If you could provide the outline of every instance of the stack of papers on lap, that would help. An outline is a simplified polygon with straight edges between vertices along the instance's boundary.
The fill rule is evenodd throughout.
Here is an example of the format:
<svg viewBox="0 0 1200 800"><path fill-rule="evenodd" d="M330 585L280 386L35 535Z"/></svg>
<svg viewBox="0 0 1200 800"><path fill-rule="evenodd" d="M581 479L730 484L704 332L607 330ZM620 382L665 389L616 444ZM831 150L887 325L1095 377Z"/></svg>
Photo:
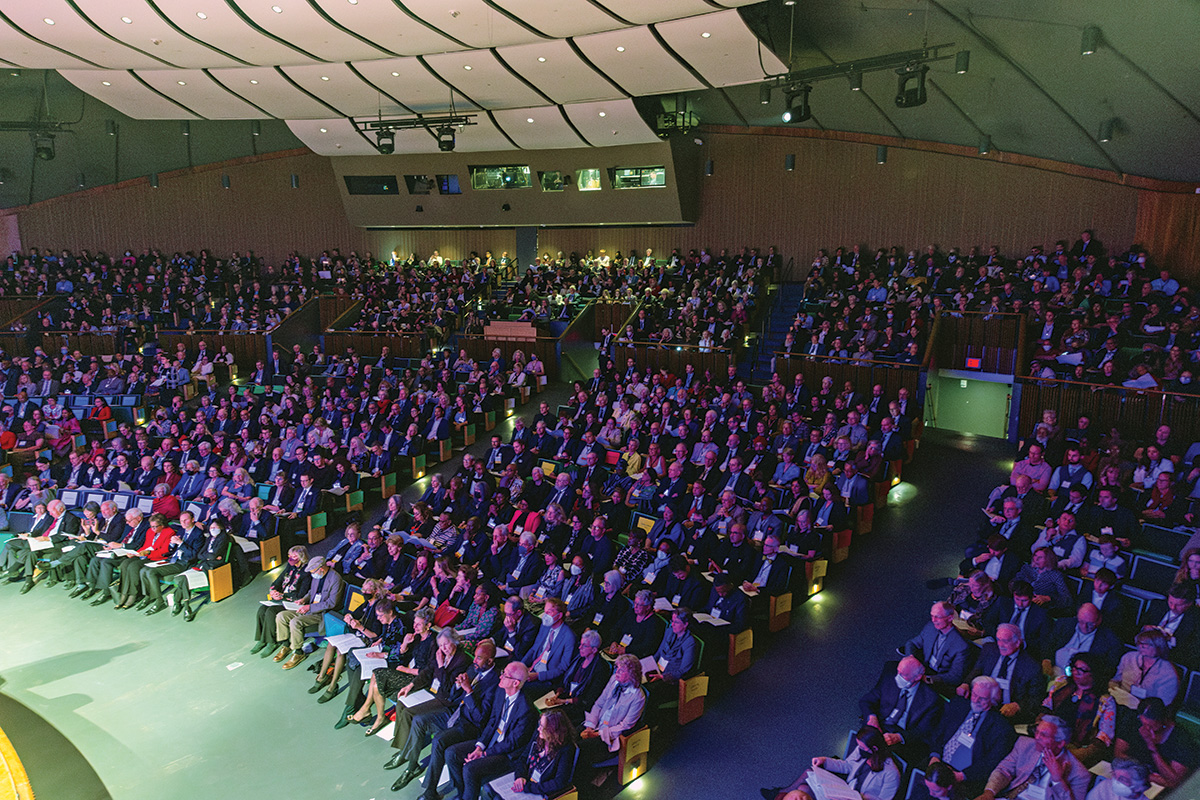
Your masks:
<svg viewBox="0 0 1200 800"><path fill-rule="evenodd" d="M668 599L663 597L658 597L655 601L654 609L657 611L672 611L674 607Z"/></svg>
<svg viewBox="0 0 1200 800"><path fill-rule="evenodd" d="M33 538L27 539L29 548L31 552L37 552L50 549L54 546L52 541Z"/></svg>
<svg viewBox="0 0 1200 800"><path fill-rule="evenodd" d="M731 624L726 620L720 619L707 614L697 613L693 617L696 621L705 623L716 626L723 626Z"/></svg>
<svg viewBox="0 0 1200 800"><path fill-rule="evenodd" d="M362 649L351 651L361 666L363 680L369 680L375 668L383 668L387 667L387 661L386 657L371 657L366 654L374 651L369 648L362 648Z"/></svg>
<svg viewBox="0 0 1200 800"><path fill-rule="evenodd" d="M345 654L349 652L353 649L364 648L365 644L361 638L355 634L340 634L326 637L326 641L328 645L333 647L340 653Z"/></svg>
<svg viewBox="0 0 1200 800"><path fill-rule="evenodd" d="M300 603L291 601L283 601L282 605L286 610L291 611L298 611L302 605Z"/></svg>
<svg viewBox="0 0 1200 800"><path fill-rule="evenodd" d="M260 605L265 606L279 606L283 604L279 601L268 600L260 601Z"/></svg>
<svg viewBox="0 0 1200 800"><path fill-rule="evenodd" d="M405 696L398 697L398 701L407 708L412 708L423 703L425 703L435 699L434 695L427 690L423 689L422 690L414 691Z"/></svg>
<svg viewBox="0 0 1200 800"><path fill-rule="evenodd" d="M501 800L542 800L543 796L541 795L524 792L517 792L513 791L512 787L516 777L514 773L509 773L490 782L489 786Z"/></svg>
<svg viewBox="0 0 1200 800"><path fill-rule="evenodd" d="M860 793L851 788L842 778L820 767L813 767L810 771L806 781L813 790L816 800L861 800Z"/></svg>
<svg viewBox="0 0 1200 800"><path fill-rule="evenodd" d="M209 584L207 573L201 570L195 569L189 569L184 574L189 590L207 588Z"/></svg>
<svg viewBox="0 0 1200 800"><path fill-rule="evenodd" d="M243 537L236 535L232 537L238 545L244 552L251 553L256 552L258 549L257 545Z"/></svg>

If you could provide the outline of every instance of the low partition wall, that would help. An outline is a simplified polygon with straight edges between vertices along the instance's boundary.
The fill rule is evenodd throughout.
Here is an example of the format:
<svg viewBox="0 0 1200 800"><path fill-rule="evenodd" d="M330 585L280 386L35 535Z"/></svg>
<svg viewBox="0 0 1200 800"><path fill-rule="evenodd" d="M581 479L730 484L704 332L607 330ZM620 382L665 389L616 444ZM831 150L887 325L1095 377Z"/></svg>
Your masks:
<svg viewBox="0 0 1200 800"><path fill-rule="evenodd" d="M1174 437L1185 443L1200 440L1200 395L1182 394L1154 389L1138 389L1065 380L1018 377L1017 382L1020 389L1018 437L1028 438L1042 419L1043 410L1051 409L1057 412L1060 424L1071 429L1082 414L1089 417L1091 430L1096 431L1092 446L1099 446L1099 437L1117 428L1129 439L1149 440L1161 424L1170 426Z"/></svg>
<svg viewBox="0 0 1200 800"><path fill-rule="evenodd" d="M877 384L882 385L884 397L895 398L900 387L907 389L911 398L918 400L922 397L921 386L921 370L919 366L876 361L851 361L835 358L792 355L776 353L775 369L784 385L791 388L797 373L803 373L805 384L813 395L819 391L823 378L828 376L832 379L834 392L840 392L846 381L852 382L857 391L869 394L872 387Z"/></svg>

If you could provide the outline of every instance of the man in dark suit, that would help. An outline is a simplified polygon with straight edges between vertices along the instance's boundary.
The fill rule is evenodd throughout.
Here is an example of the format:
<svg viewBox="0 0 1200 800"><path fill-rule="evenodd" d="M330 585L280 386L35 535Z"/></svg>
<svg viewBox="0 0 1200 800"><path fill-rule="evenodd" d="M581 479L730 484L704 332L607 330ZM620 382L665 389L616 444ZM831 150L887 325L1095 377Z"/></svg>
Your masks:
<svg viewBox="0 0 1200 800"><path fill-rule="evenodd" d="M1050 639L1053 622L1044 608L1032 603L1033 589L1027 581L1018 581L1012 584L1012 597L1001 597L982 613L981 618L983 629L993 637L1002 623L1010 623L1018 626L1022 633L1025 652L1037 661L1043 658Z"/></svg>
<svg viewBox="0 0 1200 800"><path fill-rule="evenodd" d="M956 615L955 609L948 602L940 601L933 604L930 613L930 620L917 635L905 643L904 654L915 656L926 664L926 676L936 685L956 687L961 683L967 672L970 646L954 626L953 621Z"/></svg>
<svg viewBox="0 0 1200 800"><path fill-rule="evenodd" d="M1104 568L1095 571L1091 585L1085 580L1078 598L1078 603L1091 602L1102 614L1103 624L1115 633L1122 640L1133 640L1136 613L1130 601L1115 589L1118 579L1112 570Z"/></svg>
<svg viewBox="0 0 1200 800"><path fill-rule="evenodd" d="M494 700L489 718L475 742L459 742L446 750L446 762L450 770L451 781L459 793L460 800L478 800L481 788L484 783L512 770L517 758L523 758L527 747L535 735L538 722L538 711L522 691L529 672L523 663L513 661L509 663L501 674L498 693Z"/></svg>
<svg viewBox="0 0 1200 800"><path fill-rule="evenodd" d="M764 596L768 597L782 594L788 591L791 572L787 558L779 555L780 533L770 533L763 539L761 551L754 554L751 560L743 588L749 591L756 589Z"/></svg>
<svg viewBox="0 0 1200 800"><path fill-rule="evenodd" d="M498 633L497 645L511 654L520 654L525 652L531 647L540 627L536 618L525 612L523 602L516 596L507 599L502 607L504 616L502 626Z"/></svg>
<svg viewBox="0 0 1200 800"><path fill-rule="evenodd" d="M487 470L494 473L502 473L507 465L513 460L514 454L511 448L504 445L500 436L494 434L491 438L491 446L488 452L484 455L483 459Z"/></svg>
<svg viewBox="0 0 1200 800"><path fill-rule="evenodd" d="M92 556L105 544L119 542L123 539L127 531L125 517L112 501L103 501L99 507L95 523L81 522L81 535L92 535L94 527L94 538L76 543L75 549L64 554L60 559L60 564L52 570L52 578L65 578L69 573L73 575L75 587L69 597L77 597L87 591L86 573Z"/></svg>
<svg viewBox="0 0 1200 800"><path fill-rule="evenodd" d="M25 582L21 590L22 595L31 590L35 584L34 574L38 558L43 557L53 558L62 553L62 548L68 541L68 537L78 535L80 528L79 518L67 512L66 506L61 500L55 499L46 504L50 520L49 524L40 532L31 531L31 537L23 541L25 546L16 556L18 566L10 572L10 578L17 579L24 578ZM35 540L49 541L51 548L34 551L29 543Z"/></svg>
<svg viewBox="0 0 1200 800"><path fill-rule="evenodd" d="M943 712L941 722L931 745L931 762L942 761L951 766L964 783L968 796L975 796L981 791L991 773L1011 748L1016 738L1012 725L997 709L1001 702L1001 687L993 677L981 676L973 679L966 693L960 688L961 697L952 699Z"/></svg>
<svg viewBox="0 0 1200 800"><path fill-rule="evenodd" d="M1190 588L1182 583L1172 586L1165 601L1157 600L1151 602L1145 617L1146 624L1154 625L1167 636L1173 662L1193 670L1200 669L1200 606L1196 605Z"/></svg>
<svg viewBox="0 0 1200 800"><path fill-rule="evenodd" d="M1023 642L1020 628L1011 623L1001 623L995 633L995 641L983 645L977 662L964 684L958 687L958 695L967 696L969 683L980 676L990 676L996 680L1001 690L1001 695L998 707L1001 714L1014 722L1031 722L1042 709L1041 704L1046 694L1046 681L1039 663L1022 650Z"/></svg>
<svg viewBox="0 0 1200 800"><path fill-rule="evenodd" d="M1055 622L1048 645L1044 653L1043 670L1048 673L1051 666L1064 670L1076 653L1088 651L1102 659L1107 667L1115 671L1118 661L1124 652L1124 648L1117 636L1109 628L1102 625L1102 615L1095 606L1088 602L1080 606L1074 619L1060 619Z"/></svg>
<svg viewBox="0 0 1200 800"><path fill-rule="evenodd" d="M91 558L86 568L86 576L87 590L78 596L83 600L88 600L99 592L99 597L92 601L92 605L100 605L108 601L109 597L108 589L113 579L113 569L119 565L119 559L111 555L111 551L120 548L136 551L144 547L150 526L143 513L135 508L130 508L125 513L126 532L120 541L107 544ZM100 557L105 552L110 554L106 557ZM77 564L76 575L81 573Z"/></svg>
<svg viewBox="0 0 1200 800"><path fill-rule="evenodd" d="M291 506L279 515L291 519L302 519L316 512L319 502L319 491L314 485L312 474L302 473L300 477L300 488L297 492Z"/></svg>
<svg viewBox="0 0 1200 800"><path fill-rule="evenodd" d="M988 538L986 550L974 556L969 555L960 562L960 575L969 577L976 569L986 574L1001 591L1007 589L1022 565L1021 559L1012 553L1009 540L999 533L994 533ZM968 548L968 554L975 548Z"/></svg>
<svg viewBox="0 0 1200 800"><path fill-rule="evenodd" d="M560 599L552 597L547 599L544 612L548 621L541 626L535 639L528 651L515 657L529 668L528 686L531 696L538 697L561 683L576 649L576 636L566 623L566 604Z"/></svg>
<svg viewBox="0 0 1200 800"><path fill-rule="evenodd" d="M925 667L915 656L906 656L899 661L886 664L874 687L859 700L862 723L883 731L885 740L895 750L899 748L910 756L918 756L917 760L921 760L932 742L940 722L943 700L924 682Z"/></svg>
<svg viewBox="0 0 1200 800"><path fill-rule="evenodd" d="M420 754L428 744L433 743L428 771L438 780L444 763L445 749L450 745L478 737L482 726L489 718L501 671L495 667L495 644L485 639L476 647L472 665L465 673L458 675L444 702L414 716L405 736L398 729L392 740L392 747L400 749L384 766L385 770L408 766L392 786L392 791L399 791L424 772L419 763Z"/></svg>
<svg viewBox="0 0 1200 800"><path fill-rule="evenodd" d="M894 423L891 417L885 415L879 419L879 433L872 438L880 442L880 450L884 460L890 462L899 460L904 457L904 445L903 438L899 431L895 430Z"/></svg>

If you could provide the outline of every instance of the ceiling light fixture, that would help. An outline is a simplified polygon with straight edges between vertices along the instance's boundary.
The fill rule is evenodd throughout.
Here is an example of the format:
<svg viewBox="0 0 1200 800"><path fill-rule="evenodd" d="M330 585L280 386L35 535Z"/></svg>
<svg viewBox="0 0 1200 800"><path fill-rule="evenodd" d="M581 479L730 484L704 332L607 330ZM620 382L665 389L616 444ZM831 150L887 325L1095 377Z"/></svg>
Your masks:
<svg viewBox="0 0 1200 800"><path fill-rule="evenodd" d="M970 63L970 50L964 50L957 53L955 59L955 70L957 74L964 74L968 72Z"/></svg>
<svg viewBox="0 0 1200 800"><path fill-rule="evenodd" d="M270 7L272 11L277 14L282 14L283 10L280 6L276 5L274 5Z"/></svg>
<svg viewBox="0 0 1200 800"><path fill-rule="evenodd" d="M190 136L190 122L186 120L181 122L181 132L183 136Z"/></svg>
<svg viewBox="0 0 1200 800"><path fill-rule="evenodd" d="M252 85L258 85L259 83L260 82L254 79L252 79L248 82Z"/></svg>
<svg viewBox="0 0 1200 800"><path fill-rule="evenodd" d="M981 136L978 148L978 153L981 155L986 155L990 153L992 148L992 142L990 136L985 134Z"/></svg>
<svg viewBox="0 0 1200 800"><path fill-rule="evenodd" d="M1083 29L1081 43L1081 55L1091 55L1095 53L1099 47L1100 43L1101 33L1099 28L1093 25L1089 25Z"/></svg>
<svg viewBox="0 0 1200 800"><path fill-rule="evenodd" d="M320 133L324 133L323 134L328 132L327 128L323 127L319 128Z"/></svg>
<svg viewBox="0 0 1200 800"><path fill-rule="evenodd" d="M106 87L110 87L112 85L111 82L107 81L101 81L102 85Z"/></svg>
<svg viewBox="0 0 1200 800"><path fill-rule="evenodd" d="M180 86L186 86L186 82L181 80L180 80L176 83Z"/></svg>
<svg viewBox="0 0 1200 800"><path fill-rule="evenodd" d="M711 37L711 33L709 32L702 32L701 37L706 39Z"/></svg>
<svg viewBox="0 0 1200 800"><path fill-rule="evenodd" d="M601 111L597 113L599 117L606 117L606 113L605 111Z"/></svg>
<svg viewBox="0 0 1200 800"><path fill-rule="evenodd" d="M120 19L123 23L128 24L132 24L132 20L130 17L126 16L122 16Z"/></svg>
<svg viewBox="0 0 1200 800"><path fill-rule="evenodd" d="M399 73L395 71L394 71L390 74L394 77L399 77Z"/></svg>
<svg viewBox="0 0 1200 800"><path fill-rule="evenodd" d="M44 18L43 21L46 24L51 26L55 25L55 21L53 19L49 18Z"/></svg>
<svg viewBox="0 0 1200 800"><path fill-rule="evenodd" d="M32 132L30 134L33 144L35 157L40 160L47 161L55 159L54 133L46 132Z"/></svg>
<svg viewBox="0 0 1200 800"><path fill-rule="evenodd" d="M261 120L251 120L251 130L252 136L260 136L262 129L262 124Z"/></svg>
<svg viewBox="0 0 1200 800"><path fill-rule="evenodd" d="M863 74L859 71L854 71L849 74L848 78L851 91L861 91L863 83Z"/></svg>
<svg viewBox="0 0 1200 800"><path fill-rule="evenodd" d="M911 68L907 66L896 70L898 81L895 105L899 108L910 108L922 105L927 101L926 75L929 70L928 65L922 64Z"/></svg>
<svg viewBox="0 0 1200 800"><path fill-rule="evenodd" d="M785 93L787 107L782 116L782 122L787 123L797 123L809 120L812 116L811 108L809 102L809 97L812 87L807 83Z"/></svg>
<svg viewBox="0 0 1200 800"><path fill-rule="evenodd" d="M110 119L105 121L105 126L106 134L110 136L115 136L117 131L116 124L117 123L113 120Z"/></svg>
<svg viewBox="0 0 1200 800"><path fill-rule="evenodd" d="M439 151L445 152L454 151L456 144L455 131L452 126L445 126L437 128L437 138Z"/></svg>
<svg viewBox="0 0 1200 800"><path fill-rule="evenodd" d="M385 155L394 153L395 145L395 135L394 131L388 130L380 130L376 136L377 141L376 148L379 153Z"/></svg>
<svg viewBox="0 0 1200 800"><path fill-rule="evenodd" d="M534 123L534 118L530 117L531 118L527 118L527 123L531 123L530 124Z"/></svg>
<svg viewBox="0 0 1200 800"><path fill-rule="evenodd" d="M537 60L540 64L546 62L546 58L542 56L538 56Z"/></svg>
<svg viewBox="0 0 1200 800"><path fill-rule="evenodd" d="M621 53L625 52L625 47L623 46L617 46L616 49L617 52Z"/></svg>
<svg viewBox="0 0 1200 800"><path fill-rule="evenodd" d="M464 70L470 71L474 68L470 65L464 65Z"/></svg>
<svg viewBox="0 0 1200 800"><path fill-rule="evenodd" d="M202 12L197 12L196 15L200 20L205 20L208 18L206 13Z"/></svg>
<svg viewBox="0 0 1200 800"><path fill-rule="evenodd" d="M321 80L327 82L331 79L327 76L321 76Z"/></svg>

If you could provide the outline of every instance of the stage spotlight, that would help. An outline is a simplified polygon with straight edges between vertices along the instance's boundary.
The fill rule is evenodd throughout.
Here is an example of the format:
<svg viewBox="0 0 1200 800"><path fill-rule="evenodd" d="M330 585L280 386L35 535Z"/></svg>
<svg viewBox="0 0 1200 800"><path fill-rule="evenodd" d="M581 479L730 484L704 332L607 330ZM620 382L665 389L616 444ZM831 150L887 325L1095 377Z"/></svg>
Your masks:
<svg viewBox="0 0 1200 800"><path fill-rule="evenodd" d="M970 58L970 50L964 50L957 52L955 60L955 70L957 74L964 74L969 70Z"/></svg>
<svg viewBox="0 0 1200 800"><path fill-rule="evenodd" d="M768 84L761 84L759 88L759 100L760 104L766 105L770 103L771 95L771 86Z"/></svg>
<svg viewBox="0 0 1200 800"><path fill-rule="evenodd" d="M380 154L388 155L394 153L395 144L394 143L395 135L394 131L388 130L380 130L377 135L377 144L376 148Z"/></svg>
<svg viewBox="0 0 1200 800"><path fill-rule="evenodd" d="M33 142L35 158L45 161L53 160L55 156L54 134L50 133L32 133L31 138Z"/></svg>
<svg viewBox="0 0 1200 800"><path fill-rule="evenodd" d="M451 125L438 128L437 132L438 146L440 151L447 152L453 151L456 145L455 130Z"/></svg>
<svg viewBox="0 0 1200 800"><path fill-rule="evenodd" d="M809 102L809 97L811 90L811 85L803 85L792 91L786 93L787 110L781 115L784 123L796 123L809 120L812 116L811 108Z"/></svg>
<svg viewBox="0 0 1200 800"><path fill-rule="evenodd" d="M926 65L922 64L914 67L907 67L896 70L898 77L898 86L894 104L900 108L910 108L922 105L927 101L927 93L925 77L930 68Z"/></svg>
<svg viewBox="0 0 1200 800"><path fill-rule="evenodd" d="M1099 27L1093 26L1088 26L1083 29L1081 44L1081 55L1090 55L1095 53L1099 46L1101 36Z"/></svg>

